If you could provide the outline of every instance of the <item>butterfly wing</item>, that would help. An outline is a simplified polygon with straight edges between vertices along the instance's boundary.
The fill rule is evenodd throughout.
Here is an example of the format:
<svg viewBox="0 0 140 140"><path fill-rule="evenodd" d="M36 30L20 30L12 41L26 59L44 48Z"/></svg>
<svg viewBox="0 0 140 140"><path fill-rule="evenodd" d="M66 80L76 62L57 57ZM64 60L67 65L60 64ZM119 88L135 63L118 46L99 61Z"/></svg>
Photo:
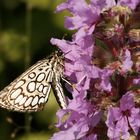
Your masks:
<svg viewBox="0 0 140 140"><path fill-rule="evenodd" d="M48 99L50 93L51 87L50 82L52 82L53 72L50 64L48 59L44 59L44 60L39 61L11 83L0 92L0 106L3 108L14 111L24 112L29 111L27 112L32 112L42 110L44 106Z"/></svg>

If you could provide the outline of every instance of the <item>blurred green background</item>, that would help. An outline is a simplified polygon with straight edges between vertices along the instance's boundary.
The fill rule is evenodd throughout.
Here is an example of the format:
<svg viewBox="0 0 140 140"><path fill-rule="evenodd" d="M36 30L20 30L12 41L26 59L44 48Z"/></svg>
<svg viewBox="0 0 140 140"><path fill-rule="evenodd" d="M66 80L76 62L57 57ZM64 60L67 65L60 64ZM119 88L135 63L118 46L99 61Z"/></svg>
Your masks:
<svg viewBox="0 0 140 140"><path fill-rule="evenodd" d="M62 2L62 0L0 0L0 89L2 89L11 82L29 67L37 61L45 57L55 50L57 48L51 45L50 42L51 37L61 38L66 37L64 38L69 38L70 34L67 30L64 29L64 18L65 12L57 14L54 13L56 6ZM0 109L0 140L8 140L12 139L21 140L46 140L50 138L55 131L57 131L54 125L57 121L55 113L59 108L57 104L53 95L53 93L50 97L49 101L42 112L32 113L30 115L22 113L12 112L2 109Z"/></svg>

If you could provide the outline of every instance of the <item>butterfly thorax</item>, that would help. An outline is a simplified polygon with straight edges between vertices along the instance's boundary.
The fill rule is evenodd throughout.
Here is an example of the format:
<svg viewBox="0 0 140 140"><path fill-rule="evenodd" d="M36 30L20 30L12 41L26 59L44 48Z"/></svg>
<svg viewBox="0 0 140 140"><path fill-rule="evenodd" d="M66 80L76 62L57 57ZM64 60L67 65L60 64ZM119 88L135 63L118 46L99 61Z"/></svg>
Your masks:
<svg viewBox="0 0 140 140"><path fill-rule="evenodd" d="M56 73L58 73L63 74L64 68L64 57L62 53L61 52L57 52L57 51L53 54L52 55L49 59L50 59L49 63L52 68L52 70Z"/></svg>

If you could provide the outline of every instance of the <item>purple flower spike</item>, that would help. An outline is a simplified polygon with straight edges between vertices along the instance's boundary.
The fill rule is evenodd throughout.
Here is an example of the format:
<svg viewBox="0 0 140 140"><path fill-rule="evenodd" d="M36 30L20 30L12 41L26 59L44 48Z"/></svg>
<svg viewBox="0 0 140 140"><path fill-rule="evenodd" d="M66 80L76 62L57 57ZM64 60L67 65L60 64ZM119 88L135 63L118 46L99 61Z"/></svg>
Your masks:
<svg viewBox="0 0 140 140"><path fill-rule="evenodd" d="M120 0L118 3L123 6L127 6L131 8L131 9L135 9L138 4L140 1L138 0Z"/></svg>
<svg viewBox="0 0 140 140"><path fill-rule="evenodd" d="M139 74L136 65L136 56L140 56L136 51L138 47L139 50L139 42L134 42L136 36L136 40L140 40L138 36L140 31L139 26L133 30L133 26L138 24L135 18L136 13L132 12L137 12L139 8L137 7L140 2L139 0L67 0L58 6L56 12L60 12L64 10L69 11L71 16L66 16L65 21L65 27L70 30L76 30L72 37L71 41L52 38L51 43L57 46L63 53L65 58L64 61L64 77L70 81L71 86L67 84L65 85L68 91L72 93L73 98L72 100L68 99L68 107L64 110L60 110L57 112L58 122L56 126L60 131L52 136L52 140L96 140L104 138L114 140L118 140L122 139L127 140L132 135L138 136L140 129L140 108L139 110L140 102L139 85L140 81ZM106 126L108 127L108 131L106 133ZM107 119L105 123L105 118Z"/></svg>

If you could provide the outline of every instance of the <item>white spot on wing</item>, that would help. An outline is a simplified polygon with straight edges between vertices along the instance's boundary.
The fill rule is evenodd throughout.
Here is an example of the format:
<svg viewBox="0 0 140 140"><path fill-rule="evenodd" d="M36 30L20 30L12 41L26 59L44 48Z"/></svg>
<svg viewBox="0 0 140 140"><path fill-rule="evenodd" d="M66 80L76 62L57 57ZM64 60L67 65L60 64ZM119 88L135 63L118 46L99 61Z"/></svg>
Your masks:
<svg viewBox="0 0 140 140"><path fill-rule="evenodd" d="M19 103L23 98L23 95L19 95L15 101L15 104Z"/></svg>
<svg viewBox="0 0 140 140"><path fill-rule="evenodd" d="M39 92L42 92L43 88L43 85L41 83L38 89Z"/></svg>
<svg viewBox="0 0 140 140"><path fill-rule="evenodd" d="M15 88L15 89L20 87L26 82L24 80L20 80L19 83L18 81L14 88Z"/></svg>
<svg viewBox="0 0 140 140"><path fill-rule="evenodd" d="M29 97L25 103L24 106L26 107L30 105L33 98L34 97Z"/></svg>
<svg viewBox="0 0 140 140"><path fill-rule="evenodd" d="M39 82L41 82L45 79L45 75L46 74L43 73L39 74L36 80Z"/></svg>
<svg viewBox="0 0 140 140"><path fill-rule="evenodd" d="M30 82L27 86L28 91L31 92L35 91L35 84L36 86L35 82L31 81L33 82Z"/></svg>
<svg viewBox="0 0 140 140"><path fill-rule="evenodd" d="M48 86L44 86L43 91L44 96L46 94L49 87Z"/></svg>
<svg viewBox="0 0 140 140"><path fill-rule="evenodd" d="M26 96L19 102L19 106L20 105L24 104L27 98L27 96Z"/></svg>
<svg viewBox="0 0 140 140"><path fill-rule="evenodd" d="M39 104L44 103L44 98L42 97L41 99L40 97Z"/></svg>
<svg viewBox="0 0 140 140"><path fill-rule="evenodd" d="M48 100L51 88L51 86L49 86L47 91L48 92L44 94L46 94L45 101L46 103L47 101Z"/></svg>
<svg viewBox="0 0 140 140"><path fill-rule="evenodd" d="M13 99L17 98L18 95L21 94L21 89L20 88L11 93L11 99Z"/></svg>
<svg viewBox="0 0 140 140"><path fill-rule="evenodd" d="M37 95L33 100L32 102L32 106L35 106L38 102L39 99Z"/></svg>
<svg viewBox="0 0 140 140"><path fill-rule="evenodd" d="M37 75L33 72L29 74L29 78L33 79L33 78Z"/></svg>

